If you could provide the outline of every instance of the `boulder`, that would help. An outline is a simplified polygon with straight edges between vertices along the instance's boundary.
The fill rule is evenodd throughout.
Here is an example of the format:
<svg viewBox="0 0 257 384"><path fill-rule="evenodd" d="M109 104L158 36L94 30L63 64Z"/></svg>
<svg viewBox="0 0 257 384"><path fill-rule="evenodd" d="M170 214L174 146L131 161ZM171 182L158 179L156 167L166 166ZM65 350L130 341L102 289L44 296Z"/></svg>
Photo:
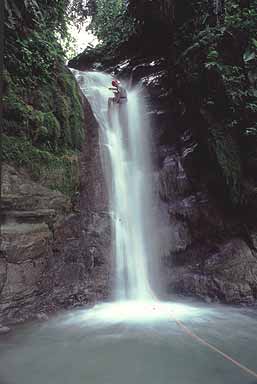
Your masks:
<svg viewBox="0 0 257 384"><path fill-rule="evenodd" d="M2 226L2 236L1 249L5 256L5 260L9 263L15 264L19 264L25 261L38 259L42 257L45 258L49 253L53 235L49 229L48 225L44 223L38 224L26 224L28 223L20 224L13 223Z"/></svg>
<svg viewBox="0 0 257 384"><path fill-rule="evenodd" d="M169 202L176 200L180 196L184 196L189 195L192 190L191 185L185 173L180 161L179 157L175 154L166 157L163 163L162 168L159 173L159 178L158 182L159 186L159 193L162 200Z"/></svg>
<svg viewBox="0 0 257 384"><path fill-rule="evenodd" d="M200 298L218 302L233 304L238 304L242 303L251 304L255 303L257 298L257 260L256 256L242 239L238 238L234 238L218 246L213 253L210 249L208 254L199 255L197 264L191 256L183 266L173 266L173 273L170 271L168 275L170 292L178 292L195 296Z"/></svg>
<svg viewBox="0 0 257 384"><path fill-rule="evenodd" d="M22 263L18 264L8 263L7 268L7 275L5 284L3 289L1 293L1 302L0 309L2 305L6 308L6 304L12 302L12 306L15 301L23 301L22 305L26 304L27 297L31 298L33 296L38 292L38 285L47 266L47 259L42 257L42 258L34 260L28 260Z"/></svg>
<svg viewBox="0 0 257 384"><path fill-rule="evenodd" d="M22 168L18 170L11 165L3 163L2 168L1 197L2 211L3 216L7 210L10 218L10 211L30 211L52 209L58 212L68 212L71 207L69 199L60 192L51 190L36 182L32 181L28 173Z"/></svg>

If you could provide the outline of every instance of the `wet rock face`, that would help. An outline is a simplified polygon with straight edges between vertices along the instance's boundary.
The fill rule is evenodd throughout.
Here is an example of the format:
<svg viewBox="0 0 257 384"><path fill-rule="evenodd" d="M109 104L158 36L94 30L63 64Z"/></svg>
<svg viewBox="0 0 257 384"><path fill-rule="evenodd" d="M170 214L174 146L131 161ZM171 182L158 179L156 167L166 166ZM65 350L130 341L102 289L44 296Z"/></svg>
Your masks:
<svg viewBox="0 0 257 384"><path fill-rule="evenodd" d="M70 221L71 211L70 200L59 192L52 191L31 180L30 176L23 170L18 170L5 163L2 169L2 212L0 274L1 278L0 295L0 319L11 321L29 317L36 311L43 308L47 310L58 307L58 298L53 288L58 284L63 288L60 293L64 302L80 290L81 282L78 274L84 272L85 268L82 263L78 264L80 258L79 215L74 215L77 223L77 232L72 238L62 239L55 227L65 227L68 232L71 227L75 229L74 222ZM64 278L63 271L64 265L71 277L69 281ZM76 255L75 261L67 259L67 253L72 254L73 251ZM75 265L80 267L75 276L71 273ZM56 258L58 246L60 252ZM74 236L77 243L74 245Z"/></svg>
<svg viewBox="0 0 257 384"><path fill-rule="evenodd" d="M170 271L169 282L169 290L176 291L186 294L190 293L195 296L197 296L209 301L223 302L233 304L241 304L239 303L252 304L256 302L256 291L257 281L256 277L257 269L256 253L252 251L246 243L238 237L218 245L216 250L209 254L201 265L192 263L175 268L173 275Z"/></svg>
<svg viewBox="0 0 257 384"><path fill-rule="evenodd" d="M70 211L70 206L69 199L59 192L51 192L42 185L32 182L27 172L23 169L17 170L12 166L5 164L3 167L3 171L1 184L2 196L1 202L2 210L2 219L5 220L5 215L7 221L17 221L22 220L22 222L30 221L34 217L35 221L37 216L40 222L40 216L46 216L51 217L51 215L56 213L56 211L64 213Z"/></svg>
<svg viewBox="0 0 257 384"><path fill-rule="evenodd" d="M52 191L33 181L25 170L15 168L7 163L2 166L2 194L0 274L0 323L28 318L39 312L46 312L103 299L109 295L110 291L111 259L111 245L110 222L108 211L108 202L99 149L98 127L88 103L84 99L84 107L87 118L86 123L86 139L80 157L80 194L72 201L61 193L56 191Z"/></svg>
<svg viewBox="0 0 257 384"><path fill-rule="evenodd" d="M158 185L159 194L164 206L163 211L166 216L166 224L159 231L164 231L166 239L169 233L169 241L166 240L165 247L162 251L162 274L166 293L181 293L196 296L206 300L234 304L244 303L249 304L255 303L257 298L256 292L257 284L257 254L254 241L256 230L252 229L252 233L246 234L239 220L227 214L221 209L203 186L194 184L187 175L182 165L182 159L174 147L174 152L167 155L159 172Z"/></svg>

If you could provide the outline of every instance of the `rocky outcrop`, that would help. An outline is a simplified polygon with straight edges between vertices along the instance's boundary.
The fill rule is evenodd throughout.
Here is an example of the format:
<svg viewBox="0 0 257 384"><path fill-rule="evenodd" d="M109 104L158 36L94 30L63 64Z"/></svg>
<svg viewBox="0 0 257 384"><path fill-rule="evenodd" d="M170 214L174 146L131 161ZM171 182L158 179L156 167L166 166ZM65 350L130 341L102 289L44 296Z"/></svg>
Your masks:
<svg viewBox="0 0 257 384"><path fill-rule="evenodd" d="M54 242L55 238L54 229L57 221L61 221L71 210L70 200L59 192L51 191L43 186L32 181L28 173L24 170L19 170L5 163L2 168L2 201L1 252L1 293L0 308L1 318L18 318L28 311L44 306L53 288L54 282L50 265L54 256Z"/></svg>
<svg viewBox="0 0 257 384"><path fill-rule="evenodd" d="M84 107L86 118L86 139L80 157L80 189L75 199L71 200L60 192L52 190L32 180L29 173L24 169L15 167L10 164L3 164L2 171L2 192L0 278L0 321L16 321L33 316L39 312L46 312L103 299L109 295L111 266L110 227L107 205L107 194L99 150L98 127L88 102L84 100Z"/></svg>
<svg viewBox="0 0 257 384"><path fill-rule="evenodd" d="M169 285L169 289L200 297L208 301L218 301L235 304L245 303L248 304L253 304L256 300L257 272L257 261L256 252L251 249L240 237L233 238L222 243L218 243L214 248L206 254L202 254L201 260L198 259L198 263L191 258L190 262L175 268L175 274L170 274ZM201 251L206 252L207 250Z"/></svg>
<svg viewBox="0 0 257 384"><path fill-rule="evenodd" d="M172 293L176 292L196 296L209 301L217 301L236 304L241 303L253 304L256 300L257 274L257 252L251 238L255 238L256 229L252 229L252 233L248 233L245 228L236 217L225 213L207 191L202 188L195 189L194 185L189 180L181 164L179 154L175 152L166 159L159 174L159 190L161 198L166 207L170 232L170 243L163 253L162 271L166 285L167 292Z"/></svg>

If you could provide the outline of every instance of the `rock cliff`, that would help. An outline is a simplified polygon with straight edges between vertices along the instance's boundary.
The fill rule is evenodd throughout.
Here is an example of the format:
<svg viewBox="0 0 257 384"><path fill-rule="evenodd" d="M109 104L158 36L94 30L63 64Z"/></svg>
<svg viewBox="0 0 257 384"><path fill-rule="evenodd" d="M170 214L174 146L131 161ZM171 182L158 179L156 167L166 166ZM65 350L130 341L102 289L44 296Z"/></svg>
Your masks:
<svg viewBox="0 0 257 384"><path fill-rule="evenodd" d="M7 163L2 164L2 195L0 277L0 320L9 322L22 320L33 316L40 312L49 312L58 309L102 300L109 295L111 266L110 231L110 224L107 205L107 195L99 151L98 126L88 103L84 98L83 102L86 119L85 130L85 141L82 148L79 160L79 193L71 199L60 192L51 190L40 183L32 180L31 176L27 170Z"/></svg>

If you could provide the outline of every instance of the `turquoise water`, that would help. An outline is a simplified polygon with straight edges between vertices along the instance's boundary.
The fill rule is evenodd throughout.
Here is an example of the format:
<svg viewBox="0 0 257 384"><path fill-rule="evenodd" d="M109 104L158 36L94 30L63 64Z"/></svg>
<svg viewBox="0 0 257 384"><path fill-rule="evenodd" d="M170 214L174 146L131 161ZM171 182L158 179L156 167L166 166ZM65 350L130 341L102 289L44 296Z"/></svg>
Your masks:
<svg viewBox="0 0 257 384"><path fill-rule="evenodd" d="M100 305L91 310L78 310L58 316L44 323L20 326L10 335L0 337L0 384L132 384L228 384L257 384L257 379L245 372L185 334L173 319L173 315L198 335L251 369L257 371L257 314L253 311L242 312L238 309L219 306L208 306L196 304L157 304L155 308L153 303L144 304L141 311L131 303L130 309L112 304Z"/></svg>

